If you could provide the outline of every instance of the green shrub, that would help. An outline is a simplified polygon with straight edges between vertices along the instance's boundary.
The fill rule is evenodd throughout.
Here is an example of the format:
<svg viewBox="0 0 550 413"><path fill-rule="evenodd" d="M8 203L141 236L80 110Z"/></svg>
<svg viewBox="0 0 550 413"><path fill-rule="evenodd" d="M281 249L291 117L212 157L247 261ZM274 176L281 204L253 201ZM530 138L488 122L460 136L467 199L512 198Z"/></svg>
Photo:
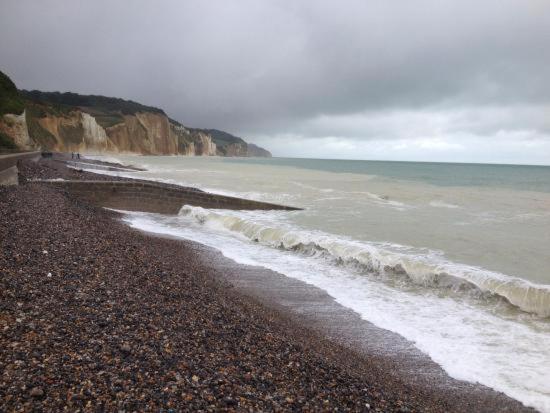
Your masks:
<svg viewBox="0 0 550 413"><path fill-rule="evenodd" d="M207 129L189 128L190 131L195 132L202 132L208 134L212 137L213 142L219 147L220 151L225 154L225 149L221 149L227 145L234 144L247 144L242 138L238 137L226 132L214 129Z"/></svg>
<svg viewBox="0 0 550 413"><path fill-rule="evenodd" d="M94 115L95 118L97 123L105 129L114 126L123 122L124 122L124 118L120 115L114 114L110 114L106 115L102 114L97 114L99 115Z"/></svg>
<svg viewBox="0 0 550 413"><path fill-rule="evenodd" d="M0 132L0 151L12 151L17 149L17 147L10 137L5 134L2 132Z"/></svg>
<svg viewBox="0 0 550 413"><path fill-rule="evenodd" d="M100 112L104 114L111 114L116 113L124 115L133 115L139 112L150 112L164 114L163 110L150 106L146 106L130 100L126 100L119 98L108 97L97 95L82 95L70 92L63 93L57 92L44 92L35 90L29 91L21 90L22 96L31 101L40 104L57 105L61 108L82 108L91 113Z"/></svg>
<svg viewBox="0 0 550 413"><path fill-rule="evenodd" d="M0 116L7 114L15 114L19 115L23 112L25 108L25 104L18 91L15 85L7 75L0 71Z"/></svg>

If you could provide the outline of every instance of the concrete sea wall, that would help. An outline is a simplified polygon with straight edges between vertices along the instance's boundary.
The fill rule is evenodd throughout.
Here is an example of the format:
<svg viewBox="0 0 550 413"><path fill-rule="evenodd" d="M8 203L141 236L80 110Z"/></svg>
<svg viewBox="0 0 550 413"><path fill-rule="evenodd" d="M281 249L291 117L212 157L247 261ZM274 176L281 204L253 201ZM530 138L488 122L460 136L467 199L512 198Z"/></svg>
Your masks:
<svg viewBox="0 0 550 413"><path fill-rule="evenodd" d="M246 210L299 210L297 208L213 194L190 188L177 188L164 186L160 184L131 181L37 181L66 190L70 195L98 206L125 210L149 212L167 214L177 214L183 205L199 206L204 208Z"/></svg>
<svg viewBox="0 0 550 413"><path fill-rule="evenodd" d="M18 185L18 175L17 162L20 160L29 159L36 160L40 158L42 152L24 152L18 153L4 155L0 155L0 185Z"/></svg>

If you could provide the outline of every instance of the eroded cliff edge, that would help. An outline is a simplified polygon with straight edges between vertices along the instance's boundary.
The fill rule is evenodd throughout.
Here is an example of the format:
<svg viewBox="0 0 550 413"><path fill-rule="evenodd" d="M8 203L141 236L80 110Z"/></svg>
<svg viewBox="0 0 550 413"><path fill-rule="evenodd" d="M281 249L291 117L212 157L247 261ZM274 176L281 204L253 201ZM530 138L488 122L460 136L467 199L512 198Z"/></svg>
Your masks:
<svg viewBox="0 0 550 413"><path fill-rule="evenodd" d="M0 151L7 151L37 149L64 152L128 153L150 155L225 156L252 156L271 157L269 152L228 133L213 129L201 129L189 128L170 118L160 109L117 98L69 93L30 91L19 91L7 76L0 72Z"/></svg>

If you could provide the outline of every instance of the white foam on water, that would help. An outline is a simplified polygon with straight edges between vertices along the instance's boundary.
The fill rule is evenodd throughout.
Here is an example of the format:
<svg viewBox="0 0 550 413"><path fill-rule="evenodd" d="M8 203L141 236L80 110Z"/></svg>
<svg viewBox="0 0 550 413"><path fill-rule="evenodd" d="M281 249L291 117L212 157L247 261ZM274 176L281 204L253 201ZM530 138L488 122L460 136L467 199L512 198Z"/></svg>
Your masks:
<svg viewBox="0 0 550 413"><path fill-rule="evenodd" d="M435 186L421 182L401 181L382 176L303 169L285 166L251 164L211 158L151 157L121 157L125 162L145 166L148 171L129 174L107 172L103 173L197 187L211 192L303 207L304 211L288 213L185 210L177 217L131 214L127 218L134 225L153 232L163 231L212 246L238 262L263 266L315 285L325 290L341 303L380 327L394 331L409 339L454 377L485 384L541 410L550 412L550 319L535 315L548 313L550 222L550 194L512 189L471 186Z"/></svg>
<svg viewBox="0 0 550 413"><path fill-rule="evenodd" d="M99 155L85 154L84 157L86 159L94 160L111 163L123 165L125 165L125 163L118 158L115 157L110 155Z"/></svg>
<svg viewBox="0 0 550 413"><path fill-rule="evenodd" d="M314 232L265 224L250 214L246 215L226 212L222 213L197 207L185 206L181 209L180 214L194 218L197 222L206 223L217 228L230 231L240 235L251 241L258 242L264 245L309 255L324 254L339 262L361 266L366 270L381 275L405 276L416 284L428 287L449 287L456 291L462 289L479 291L501 296L520 309L543 316L550 316L550 286L538 285L525 280L472 266L450 262L441 256L441 252L431 251L417 253L411 248L405 253L402 246L388 243L383 247L370 243L360 242L320 232Z"/></svg>
<svg viewBox="0 0 550 413"><path fill-rule="evenodd" d="M460 206L453 204L447 203L443 201L439 200L434 200L429 203L430 206L437 208L441 208L456 209L460 208Z"/></svg>
<svg viewBox="0 0 550 413"><path fill-rule="evenodd" d="M548 367L550 363L550 347L547 340L550 330L547 320L517 311L503 301L463 293L448 286L437 288L413 282L396 282L395 275L384 276L376 271L385 265L354 266L334 258L336 249L342 260L361 253L353 242L334 247L330 255L314 246L301 249L292 246L307 245L292 238L297 231L289 226L281 230L264 228L258 232L259 221L277 219L278 213L267 213L204 210L200 208L184 207L181 214L173 217L142 213L128 213L124 219L131 226L142 230L185 238L213 247L238 263L261 266L314 285L326 291L341 304L352 309L377 326L396 332L411 341L455 378L484 384L545 412L550 412L550 383L548 379ZM373 245L368 253L382 262L391 262L391 252L376 251L377 245ZM317 238L317 243L325 248L332 237L327 234L308 234ZM406 269L425 272L424 263L420 260ZM410 251L414 248L396 246L395 251ZM434 252L431 258L436 258L442 254Z"/></svg>
<svg viewBox="0 0 550 413"><path fill-rule="evenodd" d="M355 191L351 194L356 194L363 195L374 202L379 205L391 207L397 210L404 211L411 208L411 206L406 204L402 202L391 199L386 195L381 195L367 191Z"/></svg>

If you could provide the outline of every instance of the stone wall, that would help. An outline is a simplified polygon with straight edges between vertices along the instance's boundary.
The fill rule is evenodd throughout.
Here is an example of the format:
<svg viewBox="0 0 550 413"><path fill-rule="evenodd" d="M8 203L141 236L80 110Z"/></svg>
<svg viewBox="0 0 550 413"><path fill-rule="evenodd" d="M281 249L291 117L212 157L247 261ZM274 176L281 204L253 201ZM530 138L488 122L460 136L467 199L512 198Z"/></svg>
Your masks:
<svg viewBox="0 0 550 413"><path fill-rule="evenodd" d="M18 185L18 176L17 161L25 159L33 159L35 160L40 158L41 154L40 152L24 152L20 153L10 154L4 155L0 155L0 185Z"/></svg>
<svg viewBox="0 0 550 413"><path fill-rule="evenodd" d="M161 184L132 181L37 181L45 184L61 188L67 191L70 195L98 206L125 210L149 212L167 214L177 214L183 205L187 205L218 209L251 210L299 210L296 208L213 194L190 188L181 188L168 187Z"/></svg>

